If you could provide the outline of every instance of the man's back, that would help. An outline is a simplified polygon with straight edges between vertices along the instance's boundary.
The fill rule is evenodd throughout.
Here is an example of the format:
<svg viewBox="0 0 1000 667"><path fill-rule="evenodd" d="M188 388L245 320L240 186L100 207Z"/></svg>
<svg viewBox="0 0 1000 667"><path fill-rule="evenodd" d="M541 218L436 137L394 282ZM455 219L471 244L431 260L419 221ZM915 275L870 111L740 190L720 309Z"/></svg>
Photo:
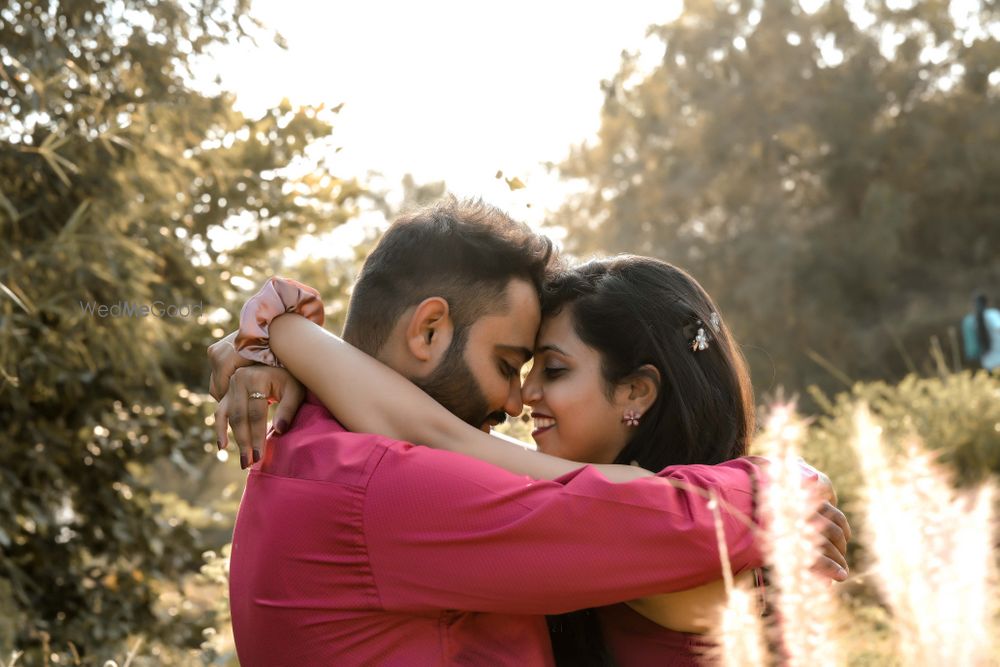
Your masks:
<svg viewBox="0 0 1000 667"><path fill-rule="evenodd" d="M383 603L365 535L368 484L386 454L413 447L376 436L346 432L321 405L311 400L302 406L290 432L271 438L264 460L251 471L234 529L230 589L233 624L240 661L244 667L331 665L434 665L438 664L551 665L551 648L542 616L460 612L431 609L387 610ZM438 565L445 576L451 564L442 562Z"/></svg>

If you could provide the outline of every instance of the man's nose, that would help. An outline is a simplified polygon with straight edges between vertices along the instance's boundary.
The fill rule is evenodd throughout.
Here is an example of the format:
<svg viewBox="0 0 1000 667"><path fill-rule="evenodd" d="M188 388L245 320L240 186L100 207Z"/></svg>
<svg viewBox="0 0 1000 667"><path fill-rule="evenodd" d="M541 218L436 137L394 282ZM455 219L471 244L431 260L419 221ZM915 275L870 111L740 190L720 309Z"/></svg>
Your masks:
<svg viewBox="0 0 1000 667"><path fill-rule="evenodd" d="M507 400L504 405L504 411L509 415L513 417L519 416L523 410L523 404L521 394L521 390L519 384L514 384L508 394Z"/></svg>

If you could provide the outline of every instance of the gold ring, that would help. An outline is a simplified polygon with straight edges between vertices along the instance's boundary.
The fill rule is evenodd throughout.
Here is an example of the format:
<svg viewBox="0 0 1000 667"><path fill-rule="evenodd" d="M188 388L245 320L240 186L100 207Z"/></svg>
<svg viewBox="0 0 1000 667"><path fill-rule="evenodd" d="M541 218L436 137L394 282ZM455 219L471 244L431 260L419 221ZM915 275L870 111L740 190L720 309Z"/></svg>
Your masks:
<svg viewBox="0 0 1000 667"><path fill-rule="evenodd" d="M266 399L266 395L263 393L258 391L250 394L249 393L249 398L252 399Z"/></svg>

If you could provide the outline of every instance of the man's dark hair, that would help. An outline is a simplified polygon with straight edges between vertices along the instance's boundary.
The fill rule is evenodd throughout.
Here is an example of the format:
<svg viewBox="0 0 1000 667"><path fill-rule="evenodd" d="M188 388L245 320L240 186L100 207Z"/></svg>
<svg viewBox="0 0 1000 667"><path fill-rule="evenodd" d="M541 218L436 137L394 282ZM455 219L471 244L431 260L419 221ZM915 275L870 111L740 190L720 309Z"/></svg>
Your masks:
<svg viewBox="0 0 1000 667"><path fill-rule="evenodd" d="M344 330L344 339L373 356L381 350L397 320L406 309L429 297L438 296L447 300L455 329L453 344L464 348L468 327L480 317L507 309L505 291L511 279L520 278L530 282L540 292L554 261L553 246L548 238L535 233L524 223L516 222L501 210L478 199L462 200L449 196L432 205L404 214L391 225L366 259L352 293Z"/></svg>

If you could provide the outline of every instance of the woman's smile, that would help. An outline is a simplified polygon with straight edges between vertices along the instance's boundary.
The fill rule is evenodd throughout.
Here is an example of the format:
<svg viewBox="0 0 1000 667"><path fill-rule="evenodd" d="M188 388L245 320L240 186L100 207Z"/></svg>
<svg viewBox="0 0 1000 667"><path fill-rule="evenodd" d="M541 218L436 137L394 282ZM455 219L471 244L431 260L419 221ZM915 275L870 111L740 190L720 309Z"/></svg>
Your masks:
<svg viewBox="0 0 1000 667"><path fill-rule="evenodd" d="M538 413L532 412L531 416L535 427L531 434L533 438L536 438L552 429L556 424L556 419L542 413Z"/></svg>

